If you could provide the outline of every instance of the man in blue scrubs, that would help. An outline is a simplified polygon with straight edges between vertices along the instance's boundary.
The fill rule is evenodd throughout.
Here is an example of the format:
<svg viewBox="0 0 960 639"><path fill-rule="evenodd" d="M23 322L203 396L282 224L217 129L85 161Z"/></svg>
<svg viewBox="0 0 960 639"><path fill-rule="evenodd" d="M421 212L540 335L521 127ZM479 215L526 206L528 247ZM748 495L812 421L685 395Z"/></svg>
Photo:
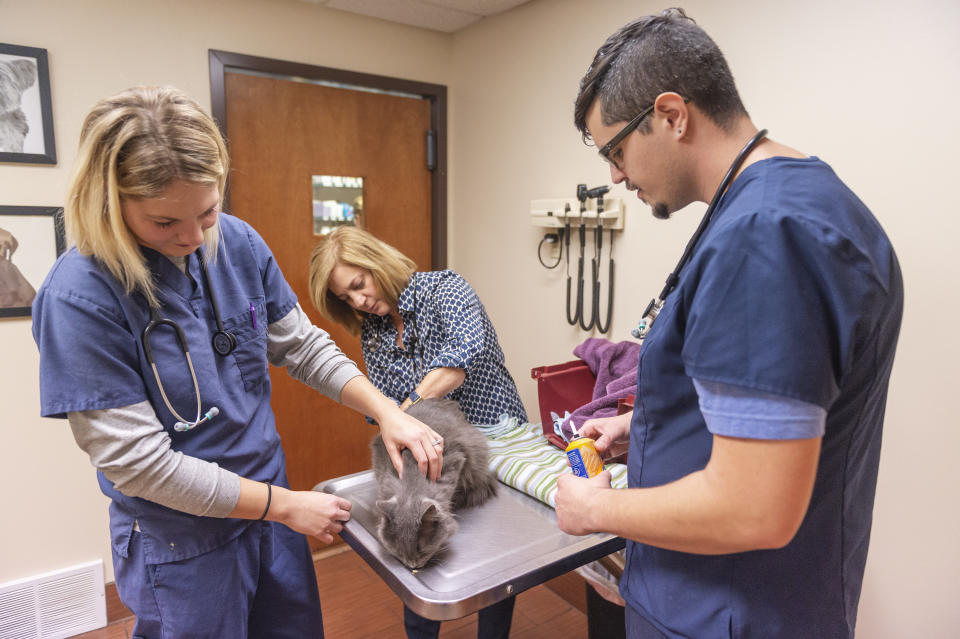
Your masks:
<svg viewBox="0 0 960 639"><path fill-rule="evenodd" d="M853 637L868 545L887 390L902 315L903 283L894 250L873 215L823 161L759 135L741 102L726 62L714 42L680 10L674 9L627 24L605 42L583 79L575 108L576 127L600 149L615 183L624 183L662 219L694 201L719 202L645 338L639 359L637 399L633 415L587 422L581 430L606 454L629 449L629 490L611 491L607 472L588 480L565 475L558 484L557 511L561 528L576 535L602 530L628 538L627 565L622 582L628 637ZM723 193L718 192L728 170L732 179Z"/></svg>

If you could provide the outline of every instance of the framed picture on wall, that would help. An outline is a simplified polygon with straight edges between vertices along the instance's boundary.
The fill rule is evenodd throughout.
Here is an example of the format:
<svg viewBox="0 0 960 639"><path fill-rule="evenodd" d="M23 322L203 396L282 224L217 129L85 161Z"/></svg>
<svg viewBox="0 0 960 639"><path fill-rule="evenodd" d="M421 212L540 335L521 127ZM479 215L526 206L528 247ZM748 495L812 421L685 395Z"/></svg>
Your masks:
<svg viewBox="0 0 960 639"><path fill-rule="evenodd" d="M0 206L0 317L30 316L32 303L38 289L57 258L65 249L62 209L54 207L36 207Z"/></svg>
<svg viewBox="0 0 960 639"><path fill-rule="evenodd" d="M56 156L47 53L45 49L0 43L0 162L14 162L40 164L56 164Z"/></svg>

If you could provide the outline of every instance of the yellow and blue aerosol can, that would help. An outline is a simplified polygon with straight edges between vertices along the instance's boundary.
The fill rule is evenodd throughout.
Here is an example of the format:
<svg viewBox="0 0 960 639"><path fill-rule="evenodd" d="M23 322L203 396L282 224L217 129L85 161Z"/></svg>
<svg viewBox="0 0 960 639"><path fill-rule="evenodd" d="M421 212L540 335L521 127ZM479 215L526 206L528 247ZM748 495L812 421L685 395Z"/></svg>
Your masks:
<svg viewBox="0 0 960 639"><path fill-rule="evenodd" d="M593 439L586 437L578 437L570 441L570 442L565 450L572 470L573 474L578 476L587 478L592 477L602 472L603 468L602 460L595 447Z"/></svg>

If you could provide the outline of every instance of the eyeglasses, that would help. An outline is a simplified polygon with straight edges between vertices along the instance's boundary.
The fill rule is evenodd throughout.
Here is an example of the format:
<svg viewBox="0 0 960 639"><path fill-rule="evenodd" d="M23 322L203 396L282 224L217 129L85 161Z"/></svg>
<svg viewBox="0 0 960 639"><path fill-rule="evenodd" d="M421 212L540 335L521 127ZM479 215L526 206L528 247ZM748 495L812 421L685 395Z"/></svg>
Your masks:
<svg viewBox="0 0 960 639"><path fill-rule="evenodd" d="M642 111L630 121L609 141L599 150L600 156L606 161L614 166L619 170L623 169L612 157L612 153L621 142L640 125L644 118L653 111L655 104L651 104L650 106ZM684 98L684 104L691 102L689 98Z"/></svg>
<svg viewBox="0 0 960 639"><path fill-rule="evenodd" d="M603 159L617 168L621 169L620 165L611 157L612 151L631 133L638 127L645 117L653 111L655 105L651 104L650 106L642 111L630 121L609 141L603 147L599 149L599 154Z"/></svg>

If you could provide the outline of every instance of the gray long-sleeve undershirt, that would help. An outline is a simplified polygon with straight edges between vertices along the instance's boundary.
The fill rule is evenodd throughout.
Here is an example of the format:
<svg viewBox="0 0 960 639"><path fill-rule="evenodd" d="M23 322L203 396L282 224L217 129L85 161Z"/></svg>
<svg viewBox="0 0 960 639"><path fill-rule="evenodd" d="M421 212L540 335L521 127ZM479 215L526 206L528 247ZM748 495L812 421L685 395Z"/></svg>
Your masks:
<svg viewBox="0 0 960 639"><path fill-rule="evenodd" d="M130 406L68 413L68 419L77 443L89 456L91 461L124 495L138 497L194 515L223 518L228 516L236 506L240 491L240 476L215 464L171 449L171 441L148 400ZM344 385L351 379L362 374L354 362L344 355L328 334L311 323L298 304L283 318L268 325L267 356L272 365L285 367L291 376L338 402Z"/></svg>

